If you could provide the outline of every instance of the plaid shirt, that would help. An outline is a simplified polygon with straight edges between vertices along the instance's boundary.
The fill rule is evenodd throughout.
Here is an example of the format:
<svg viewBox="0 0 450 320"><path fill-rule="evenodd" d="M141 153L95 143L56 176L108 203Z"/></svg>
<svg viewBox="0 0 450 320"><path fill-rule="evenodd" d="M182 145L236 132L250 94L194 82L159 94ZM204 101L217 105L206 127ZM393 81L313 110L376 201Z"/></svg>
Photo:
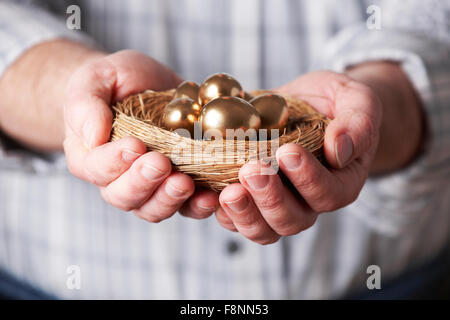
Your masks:
<svg viewBox="0 0 450 320"><path fill-rule="evenodd" d="M171 67L186 79L201 81L208 75L219 71L234 74L247 89L266 88L278 86L312 69L325 68L341 71L350 65L372 60L392 60L400 62L423 101L429 132L423 155L409 167L394 174L368 180L357 202L337 212L321 215L314 226L301 234L283 239L274 245L262 247L220 227L213 217L199 222L176 216L155 226L105 204L96 187L72 177L68 171L62 154L40 155L24 150L10 150L0 139L0 268L28 283L62 298L203 298L248 299L259 298L332 298L366 287L367 267L374 264L380 266L383 281L433 257L448 243L450 227L450 114L449 1L427 0L380 1L282 0L224 0L38 1L1 1L0 5L0 74L27 49L38 43L60 37L91 42L111 51L127 48L136 49L152 56ZM69 4L80 5L82 30L69 30L64 22ZM366 25L368 5L378 4L382 11L382 30L369 30ZM80 267L81 290L71 290L66 284L72 264Z"/></svg>

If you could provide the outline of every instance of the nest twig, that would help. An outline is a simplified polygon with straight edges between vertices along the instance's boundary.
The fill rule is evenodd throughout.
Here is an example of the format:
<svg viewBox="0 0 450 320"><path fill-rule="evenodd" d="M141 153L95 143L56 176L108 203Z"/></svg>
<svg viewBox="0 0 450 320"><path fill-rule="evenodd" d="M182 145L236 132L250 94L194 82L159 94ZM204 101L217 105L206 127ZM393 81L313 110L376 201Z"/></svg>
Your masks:
<svg viewBox="0 0 450 320"><path fill-rule="evenodd" d="M275 155L276 149L280 146L287 143L296 143L307 149L320 160L323 161L323 149L324 133L329 120L317 112L304 102L285 96L289 109L290 116L287 130L277 139L265 141L231 140L216 140L210 141L187 138L162 128L161 121L165 106L173 99L174 90L159 92L149 90L142 93L130 96L113 107L115 115L111 140L114 141L126 136L132 136L138 138L144 142L149 150L157 151L169 157L177 170L190 175L199 186L207 187L218 192L230 184L238 182L238 173L243 164L256 159L267 161L276 164ZM266 91L255 91L251 93L255 96L268 92Z"/></svg>

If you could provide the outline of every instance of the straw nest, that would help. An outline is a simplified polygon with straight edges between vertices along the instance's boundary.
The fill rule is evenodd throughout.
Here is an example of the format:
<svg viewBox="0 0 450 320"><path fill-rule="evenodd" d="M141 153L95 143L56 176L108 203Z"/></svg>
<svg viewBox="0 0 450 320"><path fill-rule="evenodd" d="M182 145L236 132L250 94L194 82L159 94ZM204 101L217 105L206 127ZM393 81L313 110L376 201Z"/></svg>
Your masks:
<svg viewBox="0 0 450 320"><path fill-rule="evenodd" d="M278 147L287 143L296 143L307 149L320 160L323 161L323 149L324 133L329 120L317 112L304 102L285 95L290 114L288 127L278 139L263 141L235 140L195 140L161 128L161 121L165 106L172 100L175 90L159 92L149 90L139 94L133 95L116 104L113 108L115 115L111 140L114 141L126 136L133 136L143 141L149 150L157 151L167 156L172 162L174 168L191 176L198 186L209 188L216 191L220 191L230 184L239 182L238 173L243 164L256 159L272 163L272 166L276 166L275 152ZM260 95L269 91L259 91L250 92L255 96Z"/></svg>

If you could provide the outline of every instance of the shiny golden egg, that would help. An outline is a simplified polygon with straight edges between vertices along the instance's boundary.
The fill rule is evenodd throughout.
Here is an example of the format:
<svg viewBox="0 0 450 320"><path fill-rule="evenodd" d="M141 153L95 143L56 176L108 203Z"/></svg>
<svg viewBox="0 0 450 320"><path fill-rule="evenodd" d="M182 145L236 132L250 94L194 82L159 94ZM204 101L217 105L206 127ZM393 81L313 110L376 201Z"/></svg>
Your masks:
<svg viewBox="0 0 450 320"><path fill-rule="evenodd" d="M194 133L194 123L199 119L200 110L197 102L191 99L187 98L179 98L172 101L166 106L162 121L165 128L172 130L181 129L179 128L185 129L189 131L192 138Z"/></svg>
<svg viewBox="0 0 450 320"><path fill-rule="evenodd" d="M242 99L234 97L220 97L211 101L203 107L200 116L200 121L202 125L202 129L204 133L208 130L213 129L219 130L222 134L224 139L226 137L226 129L241 129L245 131L249 129L259 129L261 125L261 120L259 115L255 108L249 103Z"/></svg>
<svg viewBox="0 0 450 320"><path fill-rule="evenodd" d="M177 88L174 97L174 99L184 98L188 98L193 100L194 101L198 101L199 85L196 83L192 81L183 81Z"/></svg>
<svg viewBox="0 0 450 320"><path fill-rule="evenodd" d="M268 135L270 138L270 129L278 129L280 130L279 134L281 135L286 127L288 122L289 115L288 108L286 101L282 96L275 94L266 94L254 98L250 102L259 113L262 121L261 128L269 130Z"/></svg>
<svg viewBox="0 0 450 320"><path fill-rule="evenodd" d="M206 79L201 85L199 91L199 101L201 105L205 105L212 100L216 98L226 96L244 98L244 92L240 84L236 79L229 75L224 73L218 73L220 74L215 74Z"/></svg>

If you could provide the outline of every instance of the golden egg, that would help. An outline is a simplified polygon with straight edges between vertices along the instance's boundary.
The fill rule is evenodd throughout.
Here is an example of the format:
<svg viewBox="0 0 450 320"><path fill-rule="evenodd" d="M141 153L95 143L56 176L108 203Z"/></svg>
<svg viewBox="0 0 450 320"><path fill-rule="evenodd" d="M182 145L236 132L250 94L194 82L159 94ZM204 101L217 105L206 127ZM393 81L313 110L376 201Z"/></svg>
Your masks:
<svg viewBox="0 0 450 320"><path fill-rule="evenodd" d="M180 98L171 101L166 107L162 121L165 128L170 130L174 130L182 128L187 130L191 133L191 137L193 137L194 131L194 124L198 119L200 112L199 106L197 102L191 99L187 98Z"/></svg>
<svg viewBox="0 0 450 320"><path fill-rule="evenodd" d="M201 105L205 105L212 100L216 98L226 96L244 98L244 92L240 84L236 79L229 75L224 73L218 73L220 74L215 74L206 79L201 85L199 91L199 101Z"/></svg>
<svg viewBox="0 0 450 320"><path fill-rule="evenodd" d="M281 135L284 129L287 125L289 116L288 107L286 101L282 96L275 94L266 94L254 98L250 102L258 112L260 115L262 124L260 125L264 129L268 129L268 137L270 137L270 129L278 129L280 130L279 134Z"/></svg>
<svg viewBox="0 0 450 320"><path fill-rule="evenodd" d="M203 132L212 129L219 130L225 139L227 129L241 129L245 131L249 129L259 129L261 122L260 116L253 106L244 100L236 97L221 97L213 100L203 107L200 116L200 121L202 125Z"/></svg>
<svg viewBox="0 0 450 320"><path fill-rule="evenodd" d="M183 98L188 98L193 100L194 101L198 101L199 85L196 83L192 81L183 81L177 88L174 97L174 99Z"/></svg>

